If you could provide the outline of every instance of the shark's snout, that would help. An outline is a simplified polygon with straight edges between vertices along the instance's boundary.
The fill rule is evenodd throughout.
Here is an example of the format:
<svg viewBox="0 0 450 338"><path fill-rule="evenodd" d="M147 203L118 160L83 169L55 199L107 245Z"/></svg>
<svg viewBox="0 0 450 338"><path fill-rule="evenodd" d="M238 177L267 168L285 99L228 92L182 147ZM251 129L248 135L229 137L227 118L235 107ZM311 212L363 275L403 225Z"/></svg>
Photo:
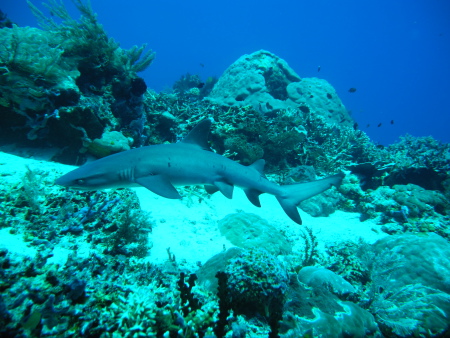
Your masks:
<svg viewBox="0 0 450 338"><path fill-rule="evenodd" d="M55 184L62 186L68 187L69 185L69 181L64 177L67 175L64 175L55 180Z"/></svg>
<svg viewBox="0 0 450 338"><path fill-rule="evenodd" d="M86 188L82 186L84 185L84 181L81 175L79 174L80 168L79 168L72 171L63 175L55 180L55 184L62 186L67 187L75 188L81 190L85 190Z"/></svg>

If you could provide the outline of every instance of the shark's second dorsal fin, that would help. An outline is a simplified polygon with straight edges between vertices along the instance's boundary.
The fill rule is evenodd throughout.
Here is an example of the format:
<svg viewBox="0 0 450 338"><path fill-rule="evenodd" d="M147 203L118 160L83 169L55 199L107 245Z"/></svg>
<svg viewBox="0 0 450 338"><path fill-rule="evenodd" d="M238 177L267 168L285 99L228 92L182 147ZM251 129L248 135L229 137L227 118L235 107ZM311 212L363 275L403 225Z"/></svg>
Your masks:
<svg viewBox="0 0 450 338"><path fill-rule="evenodd" d="M195 126L181 142L184 143L199 147L204 150L210 150L210 145L209 147L208 140L209 132L212 122L213 121L209 118L203 120Z"/></svg>

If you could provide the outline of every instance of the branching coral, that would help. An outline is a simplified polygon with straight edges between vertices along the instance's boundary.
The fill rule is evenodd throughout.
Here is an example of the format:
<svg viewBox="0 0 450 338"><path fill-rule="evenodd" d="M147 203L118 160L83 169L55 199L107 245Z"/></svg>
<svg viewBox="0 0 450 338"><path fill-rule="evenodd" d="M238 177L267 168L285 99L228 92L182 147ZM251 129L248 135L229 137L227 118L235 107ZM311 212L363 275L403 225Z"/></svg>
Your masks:
<svg viewBox="0 0 450 338"><path fill-rule="evenodd" d="M55 108L55 98L62 95L66 97L73 103L77 101L78 91L75 80L80 74L73 59L63 57L64 50L58 37L48 32L28 27L18 27L14 25L12 28L5 28L0 30L0 64L2 65L0 75L0 92L2 97L1 104L6 107L10 107L23 116L26 110L37 112L43 111L50 114Z"/></svg>
<svg viewBox="0 0 450 338"><path fill-rule="evenodd" d="M429 168L442 173L450 173L450 144L445 144L438 141L431 137L414 137L408 134L400 138L400 142L393 144L388 147L390 160L393 164L394 162L397 168L406 168L410 167L417 168Z"/></svg>
<svg viewBox="0 0 450 338"><path fill-rule="evenodd" d="M0 51L0 56L4 74L11 76L16 72L21 75L26 74L30 74L34 80L57 82L62 80L68 75L75 79L79 75L74 60L63 57L64 49L61 44L62 39L54 34L34 28L26 27L17 27L15 24L11 29L1 29L0 40L1 44Z"/></svg>
<svg viewBox="0 0 450 338"><path fill-rule="evenodd" d="M303 115L305 120L303 123L307 133L307 138L298 147L301 164L310 165L314 167L318 173L325 174L338 171L353 163L360 163L373 161L380 150L373 144L365 133L347 126L333 125L325 121L325 119L308 108L303 110Z"/></svg>
<svg viewBox="0 0 450 338"><path fill-rule="evenodd" d="M83 75L88 76L85 72L92 71L98 75L102 73L104 78L109 72L111 76L118 72L131 72L135 73L145 70L152 62L155 56L154 52L148 51L143 54L146 45L139 47L135 46L127 51L120 48L118 43L113 39L108 37L102 26L98 23L96 15L93 11L89 1L85 2L81 0L73 0L76 6L82 15L80 21L78 21L72 18L63 4L59 3L55 0L50 0L43 5L49 9L52 15L62 20L59 24L52 18L48 17L34 5L29 1L27 1L33 13L38 19L41 26L47 31L61 37L62 41L61 45L64 51L64 56L71 58L75 57L81 60L79 66Z"/></svg>
<svg viewBox="0 0 450 338"><path fill-rule="evenodd" d="M91 8L89 1L72 0L82 16L75 20L69 13L62 1L50 0L43 5L51 12L49 17L28 0L28 4L43 29L14 26L0 30L0 103L4 108L1 118L2 133L9 133L8 137L14 137L21 141L28 141L42 140L67 149L67 153L74 153L85 147L86 143L79 140L98 139L107 127L117 131L143 118L144 109L143 96L147 89L145 81L137 75L151 64L156 55L150 50L146 50L146 45L135 46L128 50L121 49L116 41L108 36ZM136 137L136 145L141 145L145 139L141 132ZM60 119L49 119L45 117L55 117L54 111L59 111ZM95 105L86 105L86 100ZM74 130L84 130L82 134Z"/></svg>

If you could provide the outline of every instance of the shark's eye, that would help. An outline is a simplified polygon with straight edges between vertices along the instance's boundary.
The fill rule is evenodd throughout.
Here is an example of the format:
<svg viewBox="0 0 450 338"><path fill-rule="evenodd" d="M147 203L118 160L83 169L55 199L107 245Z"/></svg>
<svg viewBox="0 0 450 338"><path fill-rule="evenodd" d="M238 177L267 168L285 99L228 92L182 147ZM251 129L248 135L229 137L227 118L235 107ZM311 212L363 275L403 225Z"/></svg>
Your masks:
<svg viewBox="0 0 450 338"><path fill-rule="evenodd" d="M78 179L77 181L76 179L76 184L79 185L84 185L85 181L82 179Z"/></svg>

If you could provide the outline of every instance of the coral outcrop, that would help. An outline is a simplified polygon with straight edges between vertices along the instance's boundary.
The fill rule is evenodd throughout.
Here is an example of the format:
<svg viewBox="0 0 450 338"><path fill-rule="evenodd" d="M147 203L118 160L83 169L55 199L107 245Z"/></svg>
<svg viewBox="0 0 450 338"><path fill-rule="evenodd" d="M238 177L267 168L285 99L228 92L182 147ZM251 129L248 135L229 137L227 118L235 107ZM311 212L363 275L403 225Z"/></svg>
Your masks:
<svg viewBox="0 0 450 338"><path fill-rule="evenodd" d="M142 141L139 133L132 132L144 112L143 97L147 89L146 82L136 74L149 66L154 58L154 54L150 51L144 53L145 45L124 50L104 31L90 5L79 0L74 3L82 14L80 20L73 19L62 3L51 1L46 5L59 21L45 15L29 1L28 3L43 29L13 26L0 29L0 126L2 141L42 144L51 143L64 149L64 156L59 157L60 162L64 157L66 163L72 163L84 153L90 151L89 146L93 139L100 138L104 131L121 131L128 128L133 143L139 145Z"/></svg>
<svg viewBox="0 0 450 338"><path fill-rule="evenodd" d="M326 80L314 78L300 78L286 61L267 51L261 50L251 54L242 56L229 67L219 79L208 98L211 102L231 106L250 106L261 114L272 114L278 111L290 108L299 108L304 110L314 107L315 113L325 118L328 123L352 124L352 120L333 87Z"/></svg>
<svg viewBox="0 0 450 338"><path fill-rule="evenodd" d="M362 251L362 255L368 266L373 285L369 292L369 309L374 315L384 335L401 337L426 334L432 336L437 336L448 333L449 327L448 317L450 312L450 291L449 284L450 276L449 272L450 262L450 244L443 238L435 234L421 236L410 234L404 234L385 237L374 244L371 250Z"/></svg>
<svg viewBox="0 0 450 338"><path fill-rule="evenodd" d="M223 219L219 221L219 227L221 234L227 238L232 243L240 248L251 249L263 247L271 253L277 255L282 253L286 254L292 251L292 246L280 232L276 227L270 224L264 219L257 215L243 212L226 215Z"/></svg>

